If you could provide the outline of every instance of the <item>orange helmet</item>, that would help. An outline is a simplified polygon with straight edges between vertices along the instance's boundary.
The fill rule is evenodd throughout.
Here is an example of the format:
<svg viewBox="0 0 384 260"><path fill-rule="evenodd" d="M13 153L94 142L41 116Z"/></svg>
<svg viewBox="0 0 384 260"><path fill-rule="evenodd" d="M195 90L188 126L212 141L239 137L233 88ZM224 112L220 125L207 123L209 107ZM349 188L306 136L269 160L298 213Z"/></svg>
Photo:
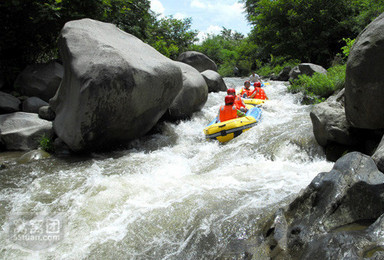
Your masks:
<svg viewBox="0 0 384 260"><path fill-rule="evenodd" d="M254 82L254 87L261 87L261 83L259 82Z"/></svg>
<svg viewBox="0 0 384 260"><path fill-rule="evenodd" d="M236 92L234 88L229 88L227 91L228 96L229 95L233 93L237 93Z"/></svg>
<svg viewBox="0 0 384 260"><path fill-rule="evenodd" d="M227 95L225 98L225 102L226 106L228 104L233 104L235 99L236 98L232 95Z"/></svg>

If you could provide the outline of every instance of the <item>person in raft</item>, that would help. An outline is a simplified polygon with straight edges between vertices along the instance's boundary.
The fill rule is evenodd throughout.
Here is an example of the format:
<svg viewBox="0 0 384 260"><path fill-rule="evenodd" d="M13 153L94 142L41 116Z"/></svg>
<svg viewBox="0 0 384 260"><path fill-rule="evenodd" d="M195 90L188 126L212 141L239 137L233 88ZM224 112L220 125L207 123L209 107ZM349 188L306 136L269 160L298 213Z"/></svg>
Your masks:
<svg viewBox="0 0 384 260"><path fill-rule="evenodd" d="M236 108L242 112L246 113L248 109L247 109L245 104L239 95L236 95L236 92L234 88L229 88L227 91L227 95L231 95L235 97L235 99L234 104Z"/></svg>
<svg viewBox="0 0 384 260"><path fill-rule="evenodd" d="M243 98L252 98L251 95L252 95L254 91L251 91L250 86L251 86L250 81L245 81L244 84L244 88L241 89L240 96Z"/></svg>
<svg viewBox="0 0 384 260"><path fill-rule="evenodd" d="M254 90L252 94L251 93L251 97L255 99L259 99L268 100L268 98L265 93L264 89L261 88L261 83L259 82L255 82L254 85Z"/></svg>
<svg viewBox="0 0 384 260"><path fill-rule="evenodd" d="M246 114L237 109L236 108L234 105L235 97L232 95L227 95L225 98L225 106L221 106L219 110L219 114L218 117L220 121L221 122L222 122L240 117L246 116L244 115Z"/></svg>
<svg viewBox="0 0 384 260"><path fill-rule="evenodd" d="M252 72L252 74L250 76L250 80L248 81L252 82L255 82L260 81L260 76L254 72Z"/></svg>

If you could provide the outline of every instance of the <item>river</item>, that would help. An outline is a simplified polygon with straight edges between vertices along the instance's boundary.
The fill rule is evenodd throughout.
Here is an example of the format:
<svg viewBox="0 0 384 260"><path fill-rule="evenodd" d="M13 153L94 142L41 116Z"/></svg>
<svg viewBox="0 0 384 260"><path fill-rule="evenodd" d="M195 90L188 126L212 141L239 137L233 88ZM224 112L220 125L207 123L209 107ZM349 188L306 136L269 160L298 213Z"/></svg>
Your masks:
<svg viewBox="0 0 384 260"><path fill-rule="evenodd" d="M98 153L86 158L52 158L25 164L12 164L0 173L0 259L210 259L232 257L236 258L259 231L258 224L262 217L276 207L285 205L291 197L307 186L318 173L331 170L333 163L325 161L325 155L314 139L309 113L311 107L300 104L300 95L287 93L287 86L282 82L273 82L264 89L270 100L264 105L261 123L224 145L213 141L206 141L202 130L216 115L226 93L210 93L206 104L202 111L194 114L193 119L175 123L161 123L158 132L135 141L127 149L106 153ZM61 235L53 241L32 241L28 236L16 237L15 233L42 235L48 230L34 230L30 224L35 220L42 225L56 219L56 234ZM226 86L240 88L245 80L240 78L225 78Z"/></svg>

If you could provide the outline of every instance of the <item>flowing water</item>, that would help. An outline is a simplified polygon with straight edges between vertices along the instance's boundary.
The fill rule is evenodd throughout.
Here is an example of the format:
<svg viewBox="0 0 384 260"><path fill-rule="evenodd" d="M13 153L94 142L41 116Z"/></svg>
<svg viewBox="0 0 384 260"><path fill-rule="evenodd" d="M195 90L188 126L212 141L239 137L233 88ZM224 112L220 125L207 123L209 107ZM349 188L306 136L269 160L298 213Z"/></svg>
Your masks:
<svg viewBox="0 0 384 260"><path fill-rule="evenodd" d="M99 153L87 158L65 159L53 158L25 164L15 164L0 172L0 259L210 259L236 257L244 251L244 241L249 241L258 231L258 224L262 216L278 206L286 204L290 197L306 187L319 172L331 170L333 164L326 161L323 152L314 139L309 114L310 106L300 105L300 96L287 93L286 86L281 82L273 82L264 89L270 100L263 107L262 121L256 126L224 145L213 141L206 141L202 130L216 115L226 93L210 93L205 107L190 120L174 123L164 123L159 126L159 132L133 142L127 149L110 153ZM45 241L30 241L27 237L15 238L14 233L21 232L35 235L39 232L22 224L42 219L45 225L48 219L59 220L60 238L47 245ZM228 86L241 87L244 79L236 78L224 78Z"/></svg>

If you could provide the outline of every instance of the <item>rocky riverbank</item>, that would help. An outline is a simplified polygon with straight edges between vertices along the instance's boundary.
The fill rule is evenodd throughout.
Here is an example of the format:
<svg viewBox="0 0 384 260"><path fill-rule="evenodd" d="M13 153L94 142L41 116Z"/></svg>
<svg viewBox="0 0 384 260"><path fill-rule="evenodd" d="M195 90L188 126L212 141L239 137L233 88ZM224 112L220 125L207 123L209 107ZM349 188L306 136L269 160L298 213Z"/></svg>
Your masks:
<svg viewBox="0 0 384 260"><path fill-rule="evenodd" d="M170 60L137 38L120 30L116 26L89 19L67 22L61 32L59 44L63 65L56 62L29 66L16 80L15 87L22 95L19 99L7 93L0 92L0 138L3 150L27 150L36 149L42 136L55 139L54 144L58 151L87 152L106 150L126 143L146 134L161 120L178 120L188 118L195 112L200 111L207 99L208 92L226 90L225 82L216 71L216 64L203 54L195 52L187 52L180 55L178 61Z"/></svg>

